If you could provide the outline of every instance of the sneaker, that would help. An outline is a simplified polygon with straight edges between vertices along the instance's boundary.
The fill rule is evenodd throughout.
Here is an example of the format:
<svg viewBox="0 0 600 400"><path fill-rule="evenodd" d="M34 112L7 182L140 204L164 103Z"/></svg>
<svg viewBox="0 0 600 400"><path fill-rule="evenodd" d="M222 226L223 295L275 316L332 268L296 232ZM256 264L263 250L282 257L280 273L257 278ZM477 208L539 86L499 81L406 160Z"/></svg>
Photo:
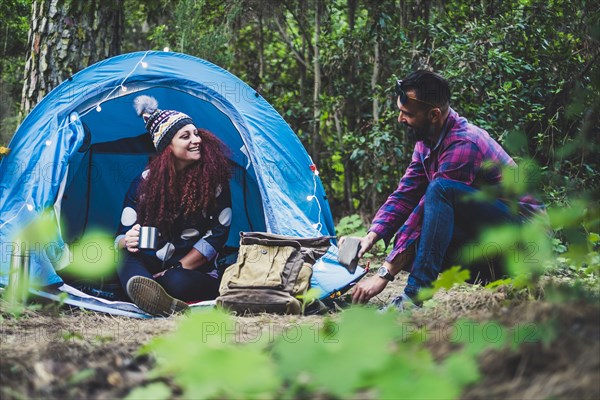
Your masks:
<svg viewBox="0 0 600 400"><path fill-rule="evenodd" d="M128 301L123 290L118 284L103 284L97 285L84 281L78 281L70 284L71 286L80 291L91 296L97 297L112 301Z"/></svg>
<svg viewBox="0 0 600 400"><path fill-rule="evenodd" d="M401 294L392 299L390 303L380 308L378 312L384 313L391 309L395 310L399 312L405 312L418 306L413 302L411 298L404 293Z"/></svg>
<svg viewBox="0 0 600 400"><path fill-rule="evenodd" d="M189 306L184 302L169 295L159 283L149 278L138 276L134 276L127 282L126 289L127 293L134 303L142 310L150 314L154 315L167 317L177 313L183 312L189 309Z"/></svg>

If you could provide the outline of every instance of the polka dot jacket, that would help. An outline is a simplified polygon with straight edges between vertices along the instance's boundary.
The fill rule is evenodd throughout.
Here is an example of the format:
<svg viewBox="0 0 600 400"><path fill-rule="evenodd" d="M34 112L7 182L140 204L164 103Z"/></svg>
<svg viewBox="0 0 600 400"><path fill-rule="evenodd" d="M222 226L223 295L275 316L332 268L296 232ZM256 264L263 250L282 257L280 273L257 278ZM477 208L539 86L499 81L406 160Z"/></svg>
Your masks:
<svg viewBox="0 0 600 400"><path fill-rule="evenodd" d="M159 232L156 250L139 250L162 266L167 267L174 265L194 247L210 261L214 259L225 244L228 237L232 219L231 198L229 186L225 187L217 187L217 207L209 212L204 212L195 218L187 219L181 214L174 222L171 232ZM141 180L147 176L148 169L142 175L133 181L127 193L125 198L115 244L119 241L132 226L139 222L137 216L137 190ZM209 263L203 270L216 278L218 274L213 263Z"/></svg>

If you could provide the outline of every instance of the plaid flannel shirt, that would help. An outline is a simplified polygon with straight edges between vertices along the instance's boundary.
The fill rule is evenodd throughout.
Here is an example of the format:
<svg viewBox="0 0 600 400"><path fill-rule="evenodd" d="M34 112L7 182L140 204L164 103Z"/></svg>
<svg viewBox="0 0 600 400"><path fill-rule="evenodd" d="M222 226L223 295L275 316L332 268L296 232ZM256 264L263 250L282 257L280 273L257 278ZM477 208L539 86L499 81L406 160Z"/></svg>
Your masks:
<svg viewBox="0 0 600 400"><path fill-rule="evenodd" d="M369 232L375 232L388 245L395 233L397 237L393 248L386 260L392 262L396 256L404 251L419 238L423 217L423 205L426 190L430 182L437 178L443 178L465 183L476 188L486 185L494 185L502 180L502 167L509 166L517 167L515 163L506 152L486 131L471 124L464 118L460 116L451 108L438 142L432 149L422 141L416 143L411 161L397 188L388 198L375 215ZM522 215L529 216L538 211L543 209L543 205L530 196L525 196L519 200L519 210Z"/></svg>

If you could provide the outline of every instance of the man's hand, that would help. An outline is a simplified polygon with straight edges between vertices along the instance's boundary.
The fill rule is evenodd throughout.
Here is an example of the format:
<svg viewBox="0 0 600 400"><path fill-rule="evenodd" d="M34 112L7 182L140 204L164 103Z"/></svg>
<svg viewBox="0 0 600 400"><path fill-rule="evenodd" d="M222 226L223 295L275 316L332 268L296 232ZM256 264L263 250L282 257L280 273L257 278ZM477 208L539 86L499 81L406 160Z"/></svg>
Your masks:
<svg viewBox="0 0 600 400"><path fill-rule="evenodd" d="M371 250L375 243L377 242L378 238L377 234L373 232L369 232L367 235L362 238L361 237L360 245L360 249L358 255L359 258L363 257L365 253L366 253Z"/></svg>
<svg viewBox="0 0 600 400"><path fill-rule="evenodd" d="M363 257L374 245L377 242L378 238L377 234L373 232L369 232L368 234L360 239L360 249L358 253L359 258ZM345 237L341 237L338 245L340 248L342 244L346 239Z"/></svg>
<svg viewBox="0 0 600 400"><path fill-rule="evenodd" d="M362 304L366 303L373 297L377 295L382 292L389 282L388 280L384 279L377 275L373 275L367 279L361 281L357 283L353 289L352 294L352 304L358 304L356 303Z"/></svg>

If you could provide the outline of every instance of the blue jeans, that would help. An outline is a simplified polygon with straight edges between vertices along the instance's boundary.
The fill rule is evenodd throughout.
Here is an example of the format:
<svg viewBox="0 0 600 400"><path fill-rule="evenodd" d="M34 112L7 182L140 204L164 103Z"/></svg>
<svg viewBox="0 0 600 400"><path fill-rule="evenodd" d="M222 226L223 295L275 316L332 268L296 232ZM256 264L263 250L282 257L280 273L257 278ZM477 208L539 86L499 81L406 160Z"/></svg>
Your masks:
<svg viewBox="0 0 600 400"><path fill-rule="evenodd" d="M220 281L204 272L196 270L189 270L179 267L169 269L165 274L155 279L166 291L171 296L186 302L216 299L219 294L219 285ZM122 263L118 269L118 273L121 284L125 290L128 281L134 276L143 276L153 280L153 274L160 272L164 268L158 259L149 257L139 253L133 254L123 250L123 256Z"/></svg>
<svg viewBox="0 0 600 400"><path fill-rule="evenodd" d="M520 217L512 212L506 204L499 200L487 201L474 200L473 196L478 190L463 183L441 178L432 181L429 185L425 194L423 223L420 238L417 247L415 258L405 291L409 297L415 298L421 288L430 287L442 270L465 261L465 257L457 257L468 243L475 243L482 231L489 227L506 224L517 224L522 223ZM502 268L498 259L489 261L485 260L467 260L467 266L471 272L471 281L492 281L502 276Z"/></svg>

